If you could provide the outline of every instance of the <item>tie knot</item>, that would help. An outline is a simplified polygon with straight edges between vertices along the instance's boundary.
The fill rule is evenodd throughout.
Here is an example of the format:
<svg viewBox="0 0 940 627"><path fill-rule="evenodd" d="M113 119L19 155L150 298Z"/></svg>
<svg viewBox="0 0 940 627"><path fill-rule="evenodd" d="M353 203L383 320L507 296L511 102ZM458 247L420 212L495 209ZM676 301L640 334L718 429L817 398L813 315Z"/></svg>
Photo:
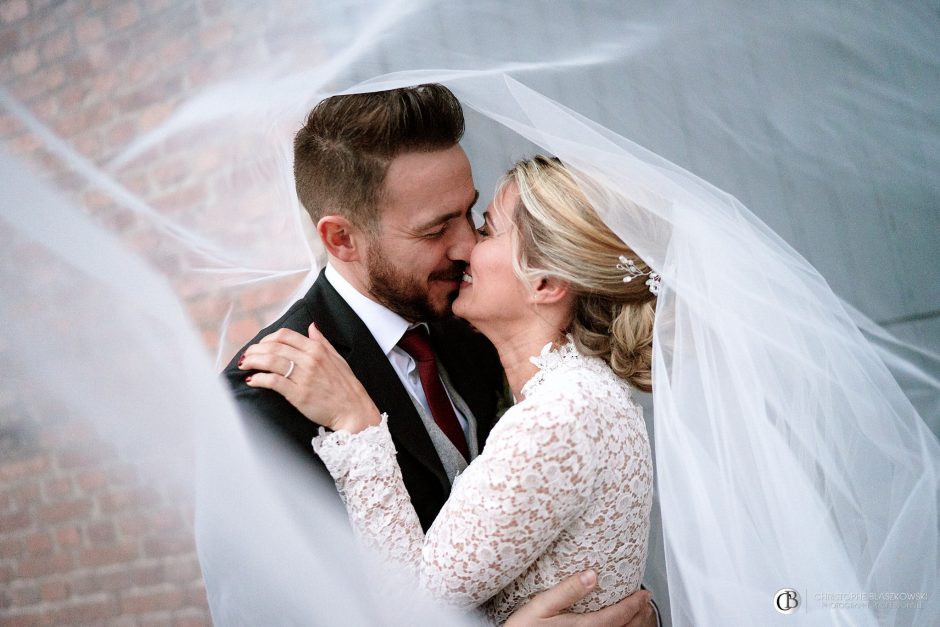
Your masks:
<svg viewBox="0 0 940 627"><path fill-rule="evenodd" d="M421 362L434 361L435 357L431 347L429 335L427 329L423 326L419 326L407 331L397 344L416 361Z"/></svg>

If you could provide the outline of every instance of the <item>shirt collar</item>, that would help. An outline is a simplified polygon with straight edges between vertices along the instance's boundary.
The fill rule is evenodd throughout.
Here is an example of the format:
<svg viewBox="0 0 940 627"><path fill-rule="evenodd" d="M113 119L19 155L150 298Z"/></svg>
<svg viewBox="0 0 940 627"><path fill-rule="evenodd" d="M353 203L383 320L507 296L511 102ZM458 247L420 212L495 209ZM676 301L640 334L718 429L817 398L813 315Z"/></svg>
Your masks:
<svg viewBox="0 0 940 627"><path fill-rule="evenodd" d="M383 352L388 355L397 344L403 335L412 325L402 317L364 295L349 283L329 262L325 269L325 277L334 288L363 322L373 336Z"/></svg>

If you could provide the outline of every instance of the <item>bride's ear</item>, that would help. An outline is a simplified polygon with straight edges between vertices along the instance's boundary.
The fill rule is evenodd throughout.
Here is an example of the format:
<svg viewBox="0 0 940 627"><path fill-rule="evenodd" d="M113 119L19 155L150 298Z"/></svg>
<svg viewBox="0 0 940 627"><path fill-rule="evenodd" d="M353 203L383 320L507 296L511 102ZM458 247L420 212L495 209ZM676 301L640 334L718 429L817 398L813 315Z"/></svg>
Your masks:
<svg viewBox="0 0 940 627"><path fill-rule="evenodd" d="M328 253L332 256L346 262L357 261L363 258L362 244L362 232L346 218L340 215L327 215L320 219L315 227Z"/></svg>
<svg viewBox="0 0 940 627"><path fill-rule="evenodd" d="M570 285L568 282L553 276L544 276L534 279L532 299L535 304L551 304L566 301L571 295Z"/></svg>

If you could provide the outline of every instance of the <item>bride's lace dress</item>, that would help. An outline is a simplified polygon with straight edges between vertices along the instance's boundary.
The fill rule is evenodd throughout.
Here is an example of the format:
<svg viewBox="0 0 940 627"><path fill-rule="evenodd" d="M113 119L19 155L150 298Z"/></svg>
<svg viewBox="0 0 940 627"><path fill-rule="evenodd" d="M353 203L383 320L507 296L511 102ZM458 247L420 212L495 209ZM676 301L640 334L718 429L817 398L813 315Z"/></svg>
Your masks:
<svg viewBox="0 0 940 627"><path fill-rule="evenodd" d="M554 351L548 346L533 361L540 369L523 387L524 400L510 408L492 430L482 454L457 478L451 496L425 536L401 479L386 422L353 435L347 432L324 433L314 439L314 447L335 479L354 528L367 546L416 572L423 586L434 596L461 607L484 606L497 625L527 599L569 575L590 567L598 573L598 586L592 594L573 607L575 611L596 610L615 602L639 588L647 553L652 472L650 451L641 409L632 398L628 386L599 358L581 355L571 342Z"/></svg>

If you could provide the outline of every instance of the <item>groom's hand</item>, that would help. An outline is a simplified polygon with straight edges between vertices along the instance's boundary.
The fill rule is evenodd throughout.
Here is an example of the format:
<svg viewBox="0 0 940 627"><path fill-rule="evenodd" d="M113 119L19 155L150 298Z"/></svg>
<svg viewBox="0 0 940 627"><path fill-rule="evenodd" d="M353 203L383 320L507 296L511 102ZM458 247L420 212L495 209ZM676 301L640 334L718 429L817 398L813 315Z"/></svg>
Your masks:
<svg viewBox="0 0 940 627"><path fill-rule="evenodd" d="M616 627L655 627L657 622L648 591L640 590L613 605L598 611L581 614L564 613L568 608L591 592L596 586L596 574L591 571L586 571L563 580L555 586L537 595L512 615L505 624L505 627Z"/></svg>

